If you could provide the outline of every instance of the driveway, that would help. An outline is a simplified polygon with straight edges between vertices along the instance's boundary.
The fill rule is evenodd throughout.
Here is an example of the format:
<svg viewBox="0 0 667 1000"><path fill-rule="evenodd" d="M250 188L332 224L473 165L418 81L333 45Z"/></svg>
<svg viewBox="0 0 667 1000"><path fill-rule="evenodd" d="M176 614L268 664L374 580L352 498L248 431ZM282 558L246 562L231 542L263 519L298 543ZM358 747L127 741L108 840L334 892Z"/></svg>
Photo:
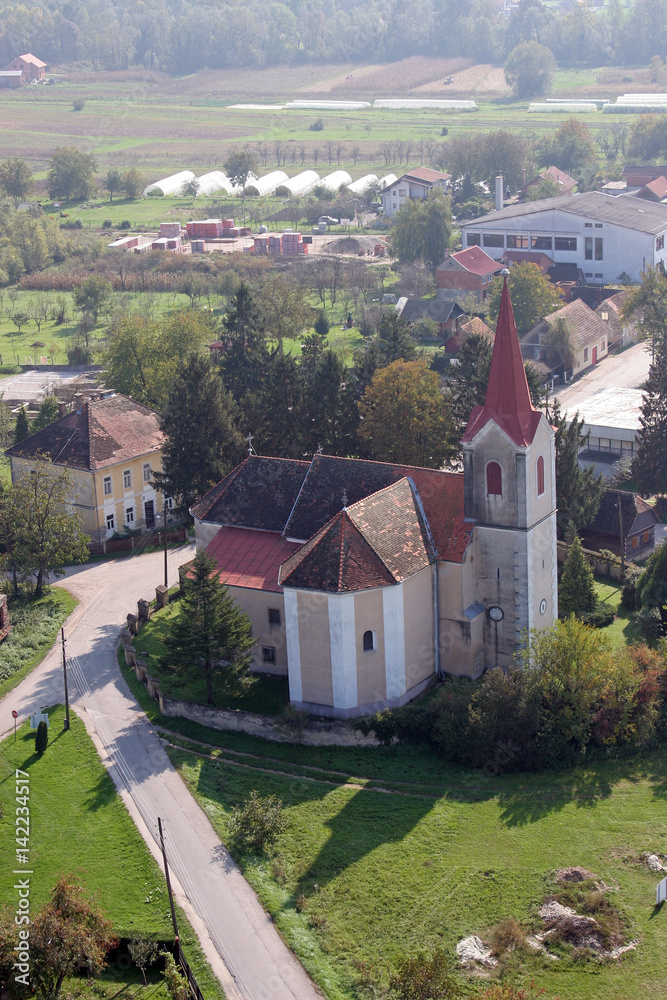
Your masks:
<svg viewBox="0 0 667 1000"><path fill-rule="evenodd" d="M116 662L116 644L127 613L136 609L137 599L154 597L154 586L163 582L163 554L158 552L71 569L60 583L81 601L65 627L69 662L68 675L71 706L81 717L134 820L155 857L161 862L157 844L157 816L162 818L175 892L198 934L208 958L230 1000L314 1000L321 996L278 934L270 919L170 762L162 744L122 678ZM40 665L0 703L0 717L11 732L11 709L17 709L21 721L40 708L65 701L58 642ZM169 580L176 583L178 566L192 557L192 545L169 552Z"/></svg>

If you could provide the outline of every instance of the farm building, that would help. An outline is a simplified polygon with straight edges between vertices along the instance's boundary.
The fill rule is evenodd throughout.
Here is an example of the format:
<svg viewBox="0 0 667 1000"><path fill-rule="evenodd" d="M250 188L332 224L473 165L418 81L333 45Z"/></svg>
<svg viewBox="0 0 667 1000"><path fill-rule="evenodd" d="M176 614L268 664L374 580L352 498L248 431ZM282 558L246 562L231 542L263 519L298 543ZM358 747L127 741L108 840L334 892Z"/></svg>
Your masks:
<svg viewBox="0 0 667 1000"><path fill-rule="evenodd" d="M0 88L7 89L17 89L25 84L25 77L22 70L5 70L0 72Z"/></svg>
<svg viewBox="0 0 667 1000"><path fill-rule="evenodd" d="M308 194L320 181L319 175L316 171L308 169L287 180L276 188L276 195L297 196L302 196Z"/></svg>
<svg viewBox="0 0 667 1000"><path fill-rule="evenodd" d="M143 193L144 197L154 190L161 190L165 196L177 195L181 192L184 185L197 179L192 171L184 170L152 183L144 189Z"/></svg>
<svg viewBox="0 0 667 1000"><path fill-rule="evenodd" d="M288 176L283 170L276 170L267 174L260 178L255 177L249 178L246 184L245 189L246 194L252 196L265 196L274 194L277 187L283 185L288 180Z"/></svg>
<svg viewBox="0 0 667 1000"><path fill-rule="evenodd" d="M392 218L409 199L424 199L432 189L439 188L446 191L451 178L450 174L424 167L419 167L409 173L405 174L382 192L382 203L385 216Z"/></svg>
<svg viewBox="0 0 667 1000"><path fill-rule="evenodd" d="M369 186L378 184L378 177L374 174L367 174L348 185L348 190L355 194L362 195L368 190Z"/></svg>
<svg viewBox="0 0 667 1000"><path fill-rule="evenodd" d="M338 192L341 186L347 187L352 181L351 176L344 170L336 170L322 178L318 185L331 192Z"/></svg>
<svg viewBox="0 0 667 1000"><path fill-rule="evenodd" d="M360 110L371 107L370 102L360 101L295 100L284 105L285 109L314 110Z"/></svg>
<svg viewBox="0 0 667 1000"><path fill-rule="evenodd" d="M451 254L446 250L444 261L436 268L437 298L445 297L452 289L464 294L473 292L480 302L485 300L491 288L493 277L501 272L502 265L487 254L480 247L473 247Z"/></svg>
<svg viewBox="0 0 667 1000"><path fill-rule="evenodd" d="M614 196L595 191L568 196L564 195L506 207L476 219L461 224L463 246L467 248L475 246L482 247L492 258L501 261L506 250L547 252L556 264L573 264L580 268L588 284L602 285L616 282L620 273L625 271L637 283L648 266L663 270L667 262L665 239L667 232L667 205L643 201L630 195Z"/></svg>
<svg viewBox="0 0 667 1000"><path fill-rule="evenodd" d="M10 72L21 72L26 83L30 83L34 81L42 81L45 77L46 64L31 53L27 53L14 59L5 69Z"/></svg>
<svg viewBox="0 0 667 1000"><path fill-rule="evenodd" d="M197 178L199 195L207 195L215 193L219 191L223 191L227 194L232 194L234 189L230 181L222 171L213 171Z"/></svg>

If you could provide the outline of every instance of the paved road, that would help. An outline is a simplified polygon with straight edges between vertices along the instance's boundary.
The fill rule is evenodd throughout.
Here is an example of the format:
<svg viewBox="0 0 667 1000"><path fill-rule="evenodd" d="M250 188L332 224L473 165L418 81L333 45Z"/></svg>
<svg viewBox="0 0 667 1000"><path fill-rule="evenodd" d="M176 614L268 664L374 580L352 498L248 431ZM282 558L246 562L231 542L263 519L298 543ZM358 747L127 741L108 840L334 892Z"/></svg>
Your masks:
<svg viewBox="0 0 667 1000"><path fill-rule="evenodd" d="M315 1000L321 996L282 940L251 889L221 843L203 811L195 803L168 758L160 740L131 695L117 667L115 646L127 612L135 609L137 599L154 596L154 586L162 581L163 554L156 553L74 568L61 583L82 602L66 626L71 704L83 721L142 835L157 858L157 815L163 818L168 856L176 878L175 889L230 1000ZM21 721L37 709L65 701L58 643L40 666L0 703L0 727L11 731L11 709L17 709ZM177 581L177 567L191 557L189 545L169 554L169 580Z"/></svg>
<svg viewBox="0 0 667 1000"><path fill-rule="evenodd" d="M644 343L633 345L620 354L607 356L569 387L556 389L556 395L560 401L562 410L570 410L583 409L585 402L601 389L617 388L622 389L638 388L647 380L650 363L650 355Z"/></svg>

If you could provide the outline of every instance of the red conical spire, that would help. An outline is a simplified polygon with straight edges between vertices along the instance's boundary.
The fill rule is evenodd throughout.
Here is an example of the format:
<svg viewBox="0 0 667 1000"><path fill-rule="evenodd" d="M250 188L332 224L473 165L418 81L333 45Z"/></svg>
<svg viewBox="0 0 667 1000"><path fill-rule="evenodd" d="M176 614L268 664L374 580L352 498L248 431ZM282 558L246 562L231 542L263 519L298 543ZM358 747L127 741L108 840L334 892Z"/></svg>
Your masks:
<svg viewBox="0 0 667 1000"><path fill-rule="evenodd" d="M473 408L463 439L469 442L481 428L492 418L518 446L525 446L532 441L541 414L533 407L527 380L505 272L504 282L484 406Z"/></svg>

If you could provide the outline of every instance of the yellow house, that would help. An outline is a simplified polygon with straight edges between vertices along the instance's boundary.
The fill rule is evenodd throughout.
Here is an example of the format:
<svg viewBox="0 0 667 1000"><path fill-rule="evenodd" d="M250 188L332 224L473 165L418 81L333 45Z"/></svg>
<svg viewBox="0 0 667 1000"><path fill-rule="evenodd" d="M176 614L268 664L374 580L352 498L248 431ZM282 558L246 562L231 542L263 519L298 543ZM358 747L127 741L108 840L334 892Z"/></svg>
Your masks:
<svg viewBox="0 0 667 1000"><path fill-rule="evenodd" d="M152 473L161 471L163 435L159 427L159 414L121 394L114 395L84 403L75 410L8 449L13 483L39 462L46 462L57 469L66 469L72 478L72 507L82 513L84 528L95 548L102 547L105 540L127 528L144 530L152 528L163 509L162 495L155 490Z"/></svg>

